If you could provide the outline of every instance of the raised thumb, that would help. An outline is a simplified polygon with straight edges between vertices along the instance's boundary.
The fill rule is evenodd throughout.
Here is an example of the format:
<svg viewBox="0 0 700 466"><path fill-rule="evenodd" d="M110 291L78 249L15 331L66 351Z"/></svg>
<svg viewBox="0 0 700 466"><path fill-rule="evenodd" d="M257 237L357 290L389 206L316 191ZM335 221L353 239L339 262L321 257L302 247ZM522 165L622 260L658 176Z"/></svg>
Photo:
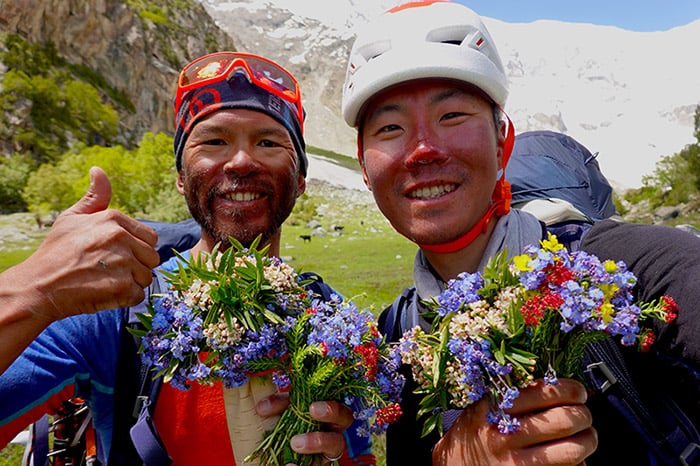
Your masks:
<svg viewBox="0 0 700 466"><path fill-rule="evenodd" d="M112 192L110 182L105 172L100 167L92 166L89 172L90 178L90 185L84 196L66 211L75 214L89 214L101 211L106 209L110 203Z"/></svg>

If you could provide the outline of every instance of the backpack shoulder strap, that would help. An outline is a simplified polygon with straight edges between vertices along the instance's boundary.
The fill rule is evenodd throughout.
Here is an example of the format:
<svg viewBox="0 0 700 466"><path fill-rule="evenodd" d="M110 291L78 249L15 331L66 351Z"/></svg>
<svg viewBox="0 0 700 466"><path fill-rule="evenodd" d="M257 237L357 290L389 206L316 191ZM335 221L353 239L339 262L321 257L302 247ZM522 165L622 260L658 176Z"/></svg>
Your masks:
<svg viewBox="0 0 700 466"><path fill-rule="evenodd" d="M334 290L331 286L324 282L321 276L313 272L304 272L299 275L299 279L303 281L311 281L304 286L307 290L312 292L319 296L325 301L330 301L333 294L340 296L340 294Z"/></svg>
<svg viewBox="0 0 700 466"><path fill-rule="evenodd" d="M22 462L22 466L49 466L48 458L49 448L49 418L46 413L38 420L29 426L29 435L23 457Z"/></svg>
<svg viewBox="0 0 700 466"><path fill-rule="evenodd" d="M555 235L560 243L566 247L569 252L571 252L579 250L581 242L584 237L593 226L591 222L576 221L569 221L547 226L545 230Z"/></svg>
<svg viewBox="0 0 700 466"><path fill-rule="evenodd" d="M152 417L159 392L162 385L162 378L154 379L149 367L145 366L137 352L141 342L124 328L116 379L115 400L115 416L112 452L110 454L110 464L126 465L130 464L161 465L169 465L172 461L168 455L153 423ZM152 284L145 290L145 299L137 305L124 309L125 315L126 327L135 329L140 328L141 324L136 314L148 312L147 304L153 296L168 288L164 276L156 270L153 274Z"/></svg>
<svg viewBox="0 0 700 466"><path fill-rule="evenodd" d="M404 289L391 305L386 308L381 314L379 318L379 327L386 337L388 341L398 341L404 332L414 326L418 321L417 293L414 287Z"/></svg>
<svg viewBox="0 0 700 466"><path fill-rule="evenodd" d="M171 464L172 460L169 456L153 422L153 415L157 399L162 383L162 377L154 378L150 368L140 363L139 372L139 391L134 403L131 415L136 421L129 431L131 440L140 458L145 466L166 466ZM139 305L145 307L150 301L152 296L166 290L167 286L163 274L156 270L153 274L153 280L144 301ZM129 311L128 325L132 326L141 325L135 314L145 311L137 306Z"/></svg>
<svg viewBox="0 0 700 466"><path fill-rule="evenodd" d="M696 427L689 417L667 393L661 393L651 402L641 396L629 373L623 356L615 341L610 338L602 341L589 344L586 348L586 358L585 377L589 386L602 394L615 409L619 411L644 440L652 454L665 465L694 466L700 465L700 435Z"/></svg>

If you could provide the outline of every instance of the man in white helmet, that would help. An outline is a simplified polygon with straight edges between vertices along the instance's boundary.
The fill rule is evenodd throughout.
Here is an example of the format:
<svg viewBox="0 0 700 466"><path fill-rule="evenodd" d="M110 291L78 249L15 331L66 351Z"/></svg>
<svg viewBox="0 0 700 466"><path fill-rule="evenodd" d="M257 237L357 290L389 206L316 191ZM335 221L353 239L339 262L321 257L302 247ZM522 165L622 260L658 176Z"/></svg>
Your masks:
<svg viewBox="0 0 700 466"><path fill-rule="evenodd" d="M490 257L505 247L516 255L528 244L536 244L542 237L542 227L536 218L522 212L510 210L510 192L503 173L513 144L513 127L503 111L508 92L506 76L494 42L478 16L463 5L441 1L425 1L403 5L386 12L358 35L351 53L343 95L342 112L347 123L358 129L358 154L365 183L372 192L379 207L397 231L419 245L414 267L415 292L422 300L439 294L445 282L461 273L481 270ZM583 385L572 380L561 380L559 385L549 386L540 381L522 391L512 411L523 421L520 431L505 436L486 421L488 399L475 404L455 420L444 420L449 429L441 439L434 437L420 438L420 430L410 398L411 385L407 386L403 418L387 436L387 465L413 465L580 464L596 449L597 440ZM406 329L420 323L416 313L417 322L405 322Z"/></svg>

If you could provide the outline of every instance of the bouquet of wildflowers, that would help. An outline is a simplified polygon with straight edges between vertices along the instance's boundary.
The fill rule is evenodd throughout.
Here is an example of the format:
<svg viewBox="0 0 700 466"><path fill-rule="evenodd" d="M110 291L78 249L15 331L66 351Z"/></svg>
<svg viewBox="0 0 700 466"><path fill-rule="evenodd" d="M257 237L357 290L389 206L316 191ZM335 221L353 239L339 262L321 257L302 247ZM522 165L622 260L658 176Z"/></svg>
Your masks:
<svg viewBox="0 0 700 466"><path fill-rule="evenodd" d="M518 430L518 420L505 413L519 394L519 390L541 376L548 384L557 384L557 377L583 379L582 361L585 344L612 336L620 337L623 345L638 345L642 351L647 351L654 338L652 330L641 325L654 317L670 322L676 317L676 302L665 296L656 302L639 305L633 302L632 291L637 279L622 262L604 261L582 251L570 253L551 235L541 242L541 248L531 247L508 262L505 251L491 259L483 273L464 273L447 283L447 287L437 298L425 303L430 310L427 317L434 320L430 334L416 327L405 332L400 343L403 362L411 365L421 402L418 416L424 419L423 435L437 429L442 433L441 412L450 409L463 409L489 395L494 402L487 418L504 434Z"/></svg>
<svg viewBox="0 0 700 466"><path fill-rule="evenodd" d="M399 353L390 351L379 333L373 315L334 295L328 302L304 288L305 284L291 267L279 259L266 256L267 248L257 250L258 240L248 249L231 238L233 246L221 254L216 247L210 254L184 260L176 272L165 275L171 286L168 292L154 298L148 313L139 316L146 330L142 332L142 360L173 386L185 390L193 383L208 384L221 380L226 390L244 386L261 377L271 378L278 391L289 392L290 406L245 456L245 464L280 465L292 462L301 466L312 464L313 456L295 454L289 446L289 439L296 434L320 430L320 425L309 417L308 408L313 401L334 400L343 402L352 408L355 418L365 421L364 435L380 433L401 414L398 403L404 379L397 373ZM229 430L233 445L235 441L230 419ZM244 428L236 435L244 435L248 430Z"/></svg>

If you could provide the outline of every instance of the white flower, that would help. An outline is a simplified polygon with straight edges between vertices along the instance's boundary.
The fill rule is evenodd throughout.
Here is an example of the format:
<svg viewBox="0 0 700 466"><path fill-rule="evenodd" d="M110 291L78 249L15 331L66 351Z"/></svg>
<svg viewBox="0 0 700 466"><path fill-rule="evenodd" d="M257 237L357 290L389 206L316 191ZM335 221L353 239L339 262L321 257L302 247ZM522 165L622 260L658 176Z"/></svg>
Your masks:
<svg viewBox="0 0 700 466"><path fill-rule="evenodd" d="M238 344L245 333L245 329L234 316L232 318L232 325L230 328L225 322L211 323L203 332L207 339L207 344L212 347L220 350L224 350L231 346Z"/></svg>
<svg viewBox="0 0 700 466"><path fill-rule="evenodd" d="M191 308L197 307L204 308L210 306L212 302L210 295L212 284L208 282L205 282L199 279L195 279L189 288L182 293L185 304ZM212 285L218 285L215 281Z"/></svg>
<svg viewBox="0 0 700 466"><path fill-rule="evenodd" d="M281 293L290 290L292 290L298 286L294 269L284 262L278 265L268 265L264 267L264 275L272 287L276 292Z"/></svg>

